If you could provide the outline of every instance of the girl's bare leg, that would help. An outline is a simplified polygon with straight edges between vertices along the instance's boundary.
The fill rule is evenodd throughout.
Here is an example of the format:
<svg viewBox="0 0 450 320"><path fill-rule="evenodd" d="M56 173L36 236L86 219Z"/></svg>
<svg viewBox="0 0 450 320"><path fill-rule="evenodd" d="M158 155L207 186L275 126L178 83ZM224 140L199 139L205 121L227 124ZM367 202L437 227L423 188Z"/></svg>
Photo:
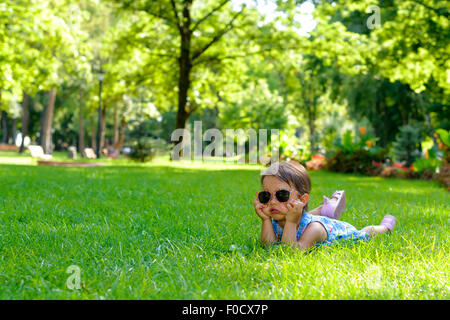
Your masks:
<svg viewBox="0 0 450 320"><path fill-rule="evenodd" d="M320 205L320 206L310 211L308 211L309 214L316 215L320 215L322 207L322 205Z"/></svg>
<svg viewBox="0 0 450 320"><path fill-rule="evenodd" d="M388 233L389 231L385 226L381 225L376 225L378 226L368 226L362 229L361 231L365 231L369 236L373 236L377 234L381 234Z"/></svg>

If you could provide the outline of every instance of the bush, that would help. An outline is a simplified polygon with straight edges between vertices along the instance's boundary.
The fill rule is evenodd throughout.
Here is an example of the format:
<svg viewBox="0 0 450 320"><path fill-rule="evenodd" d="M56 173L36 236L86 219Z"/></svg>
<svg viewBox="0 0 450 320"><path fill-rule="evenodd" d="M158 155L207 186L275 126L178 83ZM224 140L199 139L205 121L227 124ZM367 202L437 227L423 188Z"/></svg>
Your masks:
<svg viewBox="0 0 450 320"><path fill-rule="evenodd" d="M436 171L437 168L440 167L441 163L437 158L418 158L412 165L415 171L419 173L422 179L427 180L428 180L432 179L433 175Z"/></svg>
<svg viewBox="0 0 450 320"><path fill-rule="evenodd" d="M445 187L447 191L450 191L450 166L449 162L445 159L441 168L439 173L435 173L433 176L433 178L437 180L439 183Z"/></svg>
<svg viewBox="0 0 450 320"><path fill-rule="evenodd" d="M361 149L361 147L359 143L352 142L354 141L352 131L348 130L347 129L343 135L342 142L339 140L337 141L336 146L338 150L339 151L343 151L346 155L351 154L357 150Z"/></svg>
<svg viewBox="0 0 450 320"><path fill-rule="evenodd" d="M381 170L380 176L388 178L391 177L406 179L409 179L420 178L420 174L418 172L414 172L412 169L405 167L387 166L383 166Z"/></svg>
<svg viewBox="0 0 450 320"><path fill-rule="evenodd" d="M439 137L441 141L447 148L447 150L449 146L450 148L450 131L447 131L443 129L437 129L436 131L439 135Z"/></svg>
<svg viewBox="0 0 450 320"><path fill-rule="evenodd" d="M133 160L137 161L144 162L152 160L155 155L155 147L154 149L155 142L153 139L145 137L138 139L133 143L131 152L129 153L128 157Z"/></svg>
<svg viewBox="0 0 450 320"><path fill-rule="evenodd" d="M416 158L420 157L420 153L418 147L422 139L421 134L421 129L408 124L403 126L399 129L400 131L393 143L394 150L393 151L397 161L400 162L404 162L408 166L414 162Z"/></svg>
<svg viewBox="0 0 450 320"><path fill-rule="evenodd" d="M380 151L374 153L368 150L362 149L353 151L349 156L344 150L339 150L333 157L327 160L326 168L331 171L346 173L360 173L373 176L381 173L381 166L374 165L374 162L383 162L387 152L383 149L378 150Z"/></svg>

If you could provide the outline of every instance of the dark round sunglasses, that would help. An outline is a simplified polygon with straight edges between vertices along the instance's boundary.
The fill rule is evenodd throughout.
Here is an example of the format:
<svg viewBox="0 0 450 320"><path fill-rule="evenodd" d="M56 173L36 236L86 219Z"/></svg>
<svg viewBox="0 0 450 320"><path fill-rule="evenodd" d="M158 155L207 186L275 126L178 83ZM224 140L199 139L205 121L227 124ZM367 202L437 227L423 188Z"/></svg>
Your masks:
<svg viewBox="0 0 450 320"><path fill-rule="evenodd" d="M286 202L288 201L290 197L291 191L284 189L283 189L276 191L275 194L276 199L280 202ZM269 202L270 201L272 197L272 193L268 191L260 191L258 194L258 199L261 203L265 204Z"/></svg>

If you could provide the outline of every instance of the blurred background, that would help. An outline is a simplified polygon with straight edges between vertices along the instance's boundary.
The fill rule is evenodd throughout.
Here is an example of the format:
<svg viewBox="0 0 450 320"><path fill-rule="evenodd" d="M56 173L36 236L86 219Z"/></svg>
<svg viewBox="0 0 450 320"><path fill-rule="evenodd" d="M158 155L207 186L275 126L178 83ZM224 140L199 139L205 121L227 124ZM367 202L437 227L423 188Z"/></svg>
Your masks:
<svg viewBox="0 0 450 320"><path fill-rule="evenodd" d="M60 151L72 158L114 158L128 157L145 162L157 154L168 155L172 146L171 133L177 128L192 128L194 121L201 120L203 132L210 128L280 129L280 158L297 160L313 169L426 179L437 178L448 186L449 108L450 79L449 12L446 1L435 0L272 0L133 0L119 1L97 0L0 0L0 151L4 155L14 153L49 159Z"/></svg>

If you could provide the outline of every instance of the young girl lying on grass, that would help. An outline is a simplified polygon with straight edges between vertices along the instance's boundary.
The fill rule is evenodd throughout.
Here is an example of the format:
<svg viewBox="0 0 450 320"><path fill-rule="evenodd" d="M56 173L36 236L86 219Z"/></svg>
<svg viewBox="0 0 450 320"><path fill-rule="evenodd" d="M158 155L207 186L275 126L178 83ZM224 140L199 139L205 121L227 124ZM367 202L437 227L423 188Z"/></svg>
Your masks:
<svg viewBox="0 0 450 320"><path fill-rule="evenodd" d="M299 163L291 161L289 162L278 162L271 165L261 176L261 180L263 191L259 192L254 202L255 211L262 221L261 242L266 245L278 241L303 249L308 249L315 246L328 245L343 239L350 239L355 241L364 240L376 234L388 233L394 228L396 221L395 217L387 214L379 225L366 227L360 230L345 222L337 220L340 216L345 206L345 191L336 191L329 200L325 197L323 205L307 213L311 183L309 175L304 167Z"/></svg>

